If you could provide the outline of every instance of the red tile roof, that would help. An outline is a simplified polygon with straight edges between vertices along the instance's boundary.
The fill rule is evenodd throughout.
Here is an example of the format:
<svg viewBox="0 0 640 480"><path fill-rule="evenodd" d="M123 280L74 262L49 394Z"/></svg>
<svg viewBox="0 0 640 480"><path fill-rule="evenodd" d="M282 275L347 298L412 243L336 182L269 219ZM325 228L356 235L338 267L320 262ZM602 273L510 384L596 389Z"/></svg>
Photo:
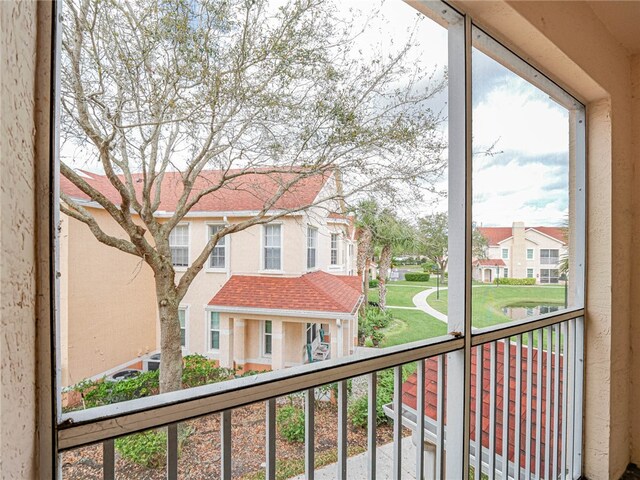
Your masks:
<svg viewBox="0 0 640 480"><path fill-rule="evenodd" d="M473 261L474 265L487 266L506 266L503 260L501 259L477 259Z"/></svg>
<svg viewBox="0 0 640 480"><path fill-rule="evenodd" d="M527 412L527 360L529 348L523 346L521 365L516 366L516 346L513 342L510 347L509 378L509 443L508 460L513 463L515 450L516 368L520 369L521 376L520 463L523 469L526 465L526 418L531 417L531 469L535 472L535 450L538 401L541 401L541 456L544 457L546 429L546 416L550 415L550 424L553 429L553 404L547 406L546 401L547 391L546 387L547 375L551 375L551 401L553 402L556 374L559 380L558 429L562 430L562 412L563 356L559 358L559 372L555 371L555 353L552 353L552 364L550 373L547 368L547 352L532 348L532 408L530 413ZM470 435L473 442L476 437L477 352L477 348L481 348L483 357L482 398L482 449L489 449L490 371L491 352L489 343L473 349L471 372L471 416ZM504 341L498 341L496 351L496 455L502 456L503 426L504 362ZM425 360L425 415L435 421L437 417L437 379L438 361L436 357ZM417 376L413 373L403 385L402 403L416 411ZM543 354L541 378L542 392L537 392L537 381L538 375L537 360L539 352ZM551 435L550 451L553 452L553 431ZM542 457L540 469L544 472L544 459ZM561 452L561 442L558 446L558 456ZM446 387L443 387L446 405Z"/></svg>
<svg viewBox="0 0 640 480"><path fill-rule="evenodd" d="M267 200L271 199L283 182L291 181L301 175L297 173L261 173L257 172L238 177L225 183L224 187L203 197L191 211L231 212L260 210ZM331 174L319 174L301 178L274 204L274 209L293 209L313 203ZM160 211L171 212L175 210L183 186L179 172L167 172L162 180ZM117 206L121 201L119 194L105 175L81 171L80 173L87 182L102 193ZM193 192L196 193L217 184L222 177L222 170L202 171L194 183ZM79 189L65 177L61 176L60 187L63 192L72 197L86 200L90 199ZM135 182L142 179L142 174L137 173L133 175L137 198L141 198L142 183ZM229 170L226 175L233 175L240 170Z"/></svg>
<svg viewBox="0 0 640 480"><path fill-rule="evenodd" d="M478 231L487 239L489 245L496 245L505 240L513 236L513 232L512 227L478 227ZM565 229L558 227L553 227L537 226L535 227L526 227L526 230L535 230L551 237L563 243L566 243L566 236Z"/></svg>
<svg viewBox="0 0 640 480"><path fill-rule="evenodd" d="M317 271L297 277L248 276L240 275L233 275L209 302L210 306L315 311L334 313L353 313L361 301L362 295L362 288L361 279L357 276L348 276L334 275L321 271Z"/></svg>

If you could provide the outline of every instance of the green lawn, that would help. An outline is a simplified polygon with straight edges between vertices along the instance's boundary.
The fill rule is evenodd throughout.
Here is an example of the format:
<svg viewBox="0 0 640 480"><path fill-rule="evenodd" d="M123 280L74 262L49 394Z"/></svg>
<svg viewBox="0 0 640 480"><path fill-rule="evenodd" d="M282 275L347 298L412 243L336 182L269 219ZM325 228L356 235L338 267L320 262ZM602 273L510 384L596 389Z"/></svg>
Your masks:
<svg viewBox="0 0 640 480"><path fill-rule="evenodd" d="M473 326L481 328L510 321L508 317L501 312L502 307L529 302L533 304L553 304L562 305L564 301L564 288L555 288L535 286L527 286L517 287L488 285L490 286L473 287L472 292L472 304ZM435 299L435 293L431 294L427 300L430 306L447 315L448 290L440 291L440 300Z"/></svg>
<svg viewBox="0 0 640 480"><path fill-rule="evenodd" d="M413 297L425 289L425 287L421 287L411 288L407 287L395 288L391 285L387 290L387 295L386 304L389 306L400 306L413 307L415 306L412 300ZM375 302L379 302L379 293L377 288L369 290L369 301Z"/></svg>
<svg viewBox="0 0 640 480"><path fill-rule="evenodd" d="M385 347L393 346L443 335L447 334L447 325L443 322L438 320L419 310L415 310L397 309L389 308L393 318L391 325L385 331L385 336L382 346Z"/></svg>
<svg viewBox="0 0 640 480"><path fill-rule="evenodd" d="M391 281L386 284L389 286L399 285L418 286L435 287L436 285L436 279L432 276L429 281L426 282L422 281L418 282L419 281L405 281L407 280L399 281Z"/></svg>

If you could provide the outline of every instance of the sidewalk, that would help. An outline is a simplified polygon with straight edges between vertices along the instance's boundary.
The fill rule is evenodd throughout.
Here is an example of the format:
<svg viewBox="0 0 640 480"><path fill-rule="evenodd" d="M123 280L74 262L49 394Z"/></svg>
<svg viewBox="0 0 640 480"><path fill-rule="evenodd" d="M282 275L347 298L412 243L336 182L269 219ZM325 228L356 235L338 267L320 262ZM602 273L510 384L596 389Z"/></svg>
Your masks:
<svg viewBox="0 0 640 480"><path fill-rule="evenodd" d="M382 480L393 479L393 442L377 447L377 454L376 463L377 467L376 478ZM411 439L411 435L402 439L402 479L415 479L416 459L416 449ZM347 463L347 478L350 480L367 480L368 476L368 452L364 453L348 458ZM321 468L315 471L315 480L334 480L338 478L337 469L337 462ZM292 480L305 480L304 474L292 478Z"/></svg>

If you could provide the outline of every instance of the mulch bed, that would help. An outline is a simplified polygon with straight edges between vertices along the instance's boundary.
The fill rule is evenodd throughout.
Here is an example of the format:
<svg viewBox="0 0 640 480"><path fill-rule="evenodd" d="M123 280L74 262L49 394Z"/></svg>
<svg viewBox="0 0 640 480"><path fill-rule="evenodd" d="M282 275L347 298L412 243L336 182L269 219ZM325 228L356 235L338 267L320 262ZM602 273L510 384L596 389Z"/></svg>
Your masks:
<svg viewBox="0 0 640 480"><path fill-rule="evenodd" d="M232 460L233 478L248 480L260 477L258 473L264 471L265 451L265 404L256 404L234 410L232 414ZM220 477L220 440L219 415L212 415L185 423L194 431L182 446L179 462L179 478L188 480L213 479ZM102 480L102 445L96 445L63 453L61 459L63 478L70 480ZM334 403L316 401L315 426L315 439L316 459L328 463L334 463L337 441L337 408ZM278 435L276 450L279 471L284 478L304 464L304 443L288 443ZM116 478L136 480L165 480L165 468L153 469L144 468L120 457L116 451ZM367 430L348 423L348 444L350 455L367 450ZM383 424L377 430L377 444L382 445L392 441L392 426ZM410 432L405 429L404 436ZM287 399L279 400L288 403Z"/></svg>

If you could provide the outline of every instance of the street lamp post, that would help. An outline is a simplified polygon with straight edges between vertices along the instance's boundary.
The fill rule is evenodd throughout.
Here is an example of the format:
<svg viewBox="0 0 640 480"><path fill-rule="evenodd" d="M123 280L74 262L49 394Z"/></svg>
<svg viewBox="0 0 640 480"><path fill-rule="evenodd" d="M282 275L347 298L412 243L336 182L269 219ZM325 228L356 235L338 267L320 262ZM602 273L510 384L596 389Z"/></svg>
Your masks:
<svg viewBox="0 0 640 480"><path fill-rule="evenodd" d="M439 295L440 271L438 268L436 271L436 278L437 288L436 295L436 299L439 300Z"/></svg>

